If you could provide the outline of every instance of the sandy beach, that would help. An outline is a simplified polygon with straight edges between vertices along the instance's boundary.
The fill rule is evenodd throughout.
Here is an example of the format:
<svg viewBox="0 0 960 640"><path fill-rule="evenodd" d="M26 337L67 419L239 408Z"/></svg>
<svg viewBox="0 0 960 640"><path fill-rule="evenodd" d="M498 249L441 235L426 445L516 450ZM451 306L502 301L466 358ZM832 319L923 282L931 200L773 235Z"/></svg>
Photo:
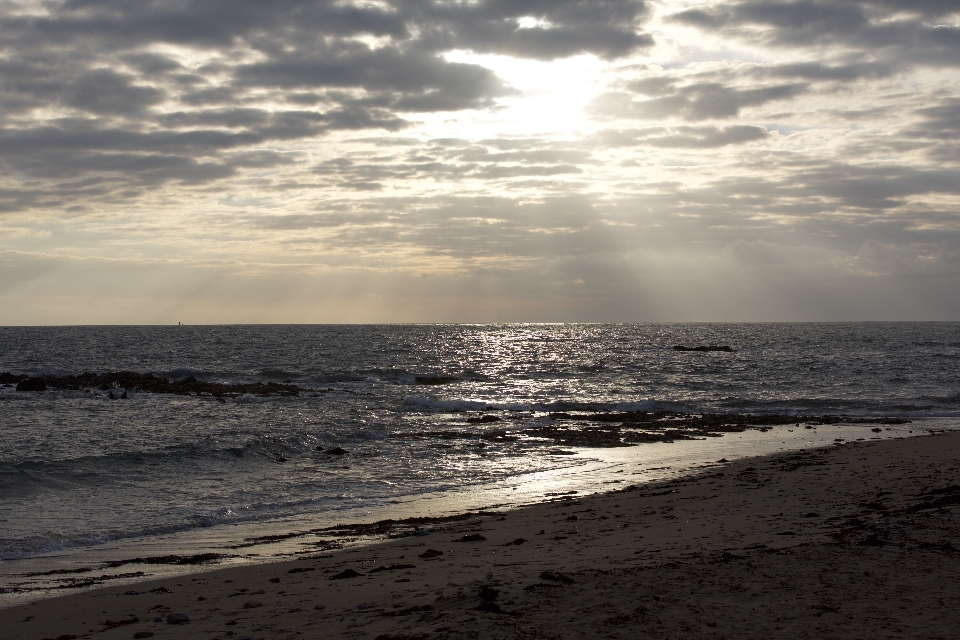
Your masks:
<svg viewBox="0 0 960 640"><path fill-rule="evenodd" d="M286 562L230 568L123 587L110 587L0 610L0 628L4 639L136 638L225 640L332 637L381 639L472 638L767 638L771 637L956 638L960 617L960 433L943 433L910 439L852 442L823 449L719 463L691 477L589 496L560 496L542 504L504 512L487 512L425 524L430 533Z"/></svg>

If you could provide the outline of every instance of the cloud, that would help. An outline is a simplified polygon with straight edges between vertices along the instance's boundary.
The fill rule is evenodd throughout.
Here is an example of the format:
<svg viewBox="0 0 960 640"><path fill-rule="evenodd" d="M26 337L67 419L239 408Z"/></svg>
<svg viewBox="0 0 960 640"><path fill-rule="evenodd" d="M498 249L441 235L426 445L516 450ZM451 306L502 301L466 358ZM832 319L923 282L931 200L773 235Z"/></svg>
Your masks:
<svg viewBox="0 0 960 640"><path fill-rule="evenodd" d="M444 55L455 48L548 60L588 53L611 60L650 47L653 41L642 29L651 7L641 0L569 0L510 2L491 0L464 3L406 0L375 4L313 0L282 0L267 4L252 0L186 0L181 2L98 0L72 0L60 3L17 3L0 12L0 164L10 177L49 181L32 185L50 195L67 187L50 181L90 176L103 188L134 195L130 190L171 183L203 185L267 166L243 164L237 151L270 144L308 142L342 131L398 131L409 126L411 115L495 108L498 100L517 92L483 65L452 61ZM564 169L548 165L518 169L523 174L549 175L580 171L568 161ZM375 180L345 178L342 184L361 191L380 188ZM505 157L475 172L489 177L509 173L491 166ZM416 173L435 174L440 170L422 162ZM16 197L6 204L39 202L43 199ZM402 167L391 170L393 175L410 174ZM18 193L30 189L22 181Z"/></svg>
<svg viewBox="0 0 960 640"><path fill-rule="evenodd" d="M200 317L218 321L788 319L887 317L959 317L960 308L941 294L960 284L960 151L960 94L956 82L960 12L955 0L741 0L701 3L630 0L181 0L177 2L109 0L13 0L0 7L0 249L6 269L43 276L0 291L0 320L77 321L79 284L92 278L116 287L87 321L158 320L140 310L186 305Z"/></svg>
<svg viewBox="0 0 960 640"><path fill-rule="evenodd" d="M741 110L748 107L760 106L773 101L780 101L795 97L807 91L808 85L801 83L782 84L764 87L746 88L731 87L712 82L693 83L677 88L671 83L657 84L646 81L640 81L629 86L637 92L654 98L636 100L626 92L612 92L599 97L593 105L593 111L598 114L623 118L652 119L663 119L678 118L690 121L734 118L740 115Z"/></svg>
<svg viewBox="0 0 960 640"><path fill-rule="evenodd" d="M841 2L818 0L775 1L769 0L749 0L744 2L714 3L683 10L672 15L672 20L685 25L742 39L768 46L808 49L831 45L850 51L859 51L883 60L924 65L960 65L960 28L955 24L936 23L941 19L958 15L957 4L943 0L904 4L893 0L848 0Z"/></svg>
<svg viewBox="0 0 960 640"><path fill-rule="evenodd" d="M771 134L763 127L748 125L733 125L722 128L716 127L701 127L681 126L672 128L654 127L645 129L605 130L597 134L598 141L603 145L624 146L646 146L666 148L689 149L707 149L747 143L767 138Z"/></svg>

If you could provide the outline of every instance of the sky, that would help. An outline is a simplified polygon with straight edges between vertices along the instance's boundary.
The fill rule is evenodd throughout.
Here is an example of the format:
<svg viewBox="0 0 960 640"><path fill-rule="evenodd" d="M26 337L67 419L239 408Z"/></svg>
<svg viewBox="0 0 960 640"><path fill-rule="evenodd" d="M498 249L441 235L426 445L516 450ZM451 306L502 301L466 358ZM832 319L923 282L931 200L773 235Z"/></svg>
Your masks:
<svg viewBox="0 0 960 640"><path fill-rule="evenodd" d="M683 0L0 0L0 325L207 323L960 320L960 0L832 0L697 2Z"/></svg>

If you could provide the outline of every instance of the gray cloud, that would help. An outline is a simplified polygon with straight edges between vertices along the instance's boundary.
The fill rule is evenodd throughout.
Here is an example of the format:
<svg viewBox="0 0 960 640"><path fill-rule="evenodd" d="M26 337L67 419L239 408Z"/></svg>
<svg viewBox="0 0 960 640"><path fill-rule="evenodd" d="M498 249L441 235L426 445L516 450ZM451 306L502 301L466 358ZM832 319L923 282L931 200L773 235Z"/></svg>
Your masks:
<svg viewBox="0 0 960 640"><path fill-rule="evenodd" d="M953 66L960 64L960 28L955 24L937 24L930 21L958 14L957 3L944 0L904 4L893 0L801 0L789 2L766 0L749 0L744 2L718 3L684 10L673 15L672 19L683 24L752 40L770 46L807 48L831 45L867 52L884 60L902 63L948 65Z"/></svg>
<svg viewBox="0 0 960 640"><path fill-rule="evenodd" d="M377 130L394 132L408 126L408 114L493 108L498 98L516 93L487 68L448 60L442 54L455 48L548 60L588 52L611 60L650 46L653 39L641 30L651 11L642 0L541 0L452 3L429 0L396 0L380 5L322 0L204 0L127 2L118 0L72 0L44 4L44 11L0 11L0 164L9 175L50 180L88 176L119 190L176 180L199 184L237 175L254 165L242 164L237 150L280 141L310 140L337 131ZM442 170L422 163L418 169L396 168L393 175L436 174ZM354 189L377 189L376 180L344 178ZM545 165L522 171L549 175L561 170ZM170 45L189 48L182 59L169 52ZM58 190L63 185L38 183L34 188ZM189 63L189 50L203 58L203 63ZM483 170L491 177L498 172L491 166ZM564 172L578 171L568 160ZM487 164L511 159L490 157ZM10 200L29 204L30 197Z"/></svg>
<svg viewBox="0 0 960 640"><path fill-rule="evenodd" d="M671 83L658 83L639 81L630 85L636 92L655 97L637 100L629 94L622 92L612 92L600 97L593 106L594 112L598 114L626 118L655 119L680 118L691 121L714 119L725 119L737 117L744 108L764 105L769 102L793 98L807 91L809 85L801 83L784 84L754 88L738 88L712 82L700 82L678 87Z"/></svg>
<svg viewBox="0 0 960 640"><path fill-rule="evenodd" d="M765 139L770 135L764 127L749 125L734 125L722 128L716 127L700 127L682 126L673 128L657 127L645 129L619 130L604 130L596 136L601 144L620 147L645 145L664 148L708 149L739 144Z"/></svg>

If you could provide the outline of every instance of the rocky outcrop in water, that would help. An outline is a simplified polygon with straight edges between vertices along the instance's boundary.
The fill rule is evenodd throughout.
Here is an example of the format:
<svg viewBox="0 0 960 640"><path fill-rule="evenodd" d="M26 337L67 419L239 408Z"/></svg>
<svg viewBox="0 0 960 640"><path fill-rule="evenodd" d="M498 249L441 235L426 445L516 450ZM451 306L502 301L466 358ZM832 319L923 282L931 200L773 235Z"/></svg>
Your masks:
<svg viewBox="0 0 960 640"><path fill-rule="evenodd" d="M101 373L86 372L81 374L60 376L50 375L33 377L8 373L0 374L0 383L9 384L17 384L17 391L41 391L49 388L67 390L98 389L104 391L115 389L133 390L154 393L164 393L182 395L203 395L219 397L234 397L245 394L264 396L296 396L301 392L301 388L293 384L284 384L272 382L236 383L202 382L192 376L179 380L173 380L150 373L140 373L128 371Z"/></svg>
<svg viewBox="0 0 960 640"><path fill-rule="evenodd" d="M43 378L27 378L17 383L16 390L19 391L43 391L47 389L47 386Z"/></svg>

